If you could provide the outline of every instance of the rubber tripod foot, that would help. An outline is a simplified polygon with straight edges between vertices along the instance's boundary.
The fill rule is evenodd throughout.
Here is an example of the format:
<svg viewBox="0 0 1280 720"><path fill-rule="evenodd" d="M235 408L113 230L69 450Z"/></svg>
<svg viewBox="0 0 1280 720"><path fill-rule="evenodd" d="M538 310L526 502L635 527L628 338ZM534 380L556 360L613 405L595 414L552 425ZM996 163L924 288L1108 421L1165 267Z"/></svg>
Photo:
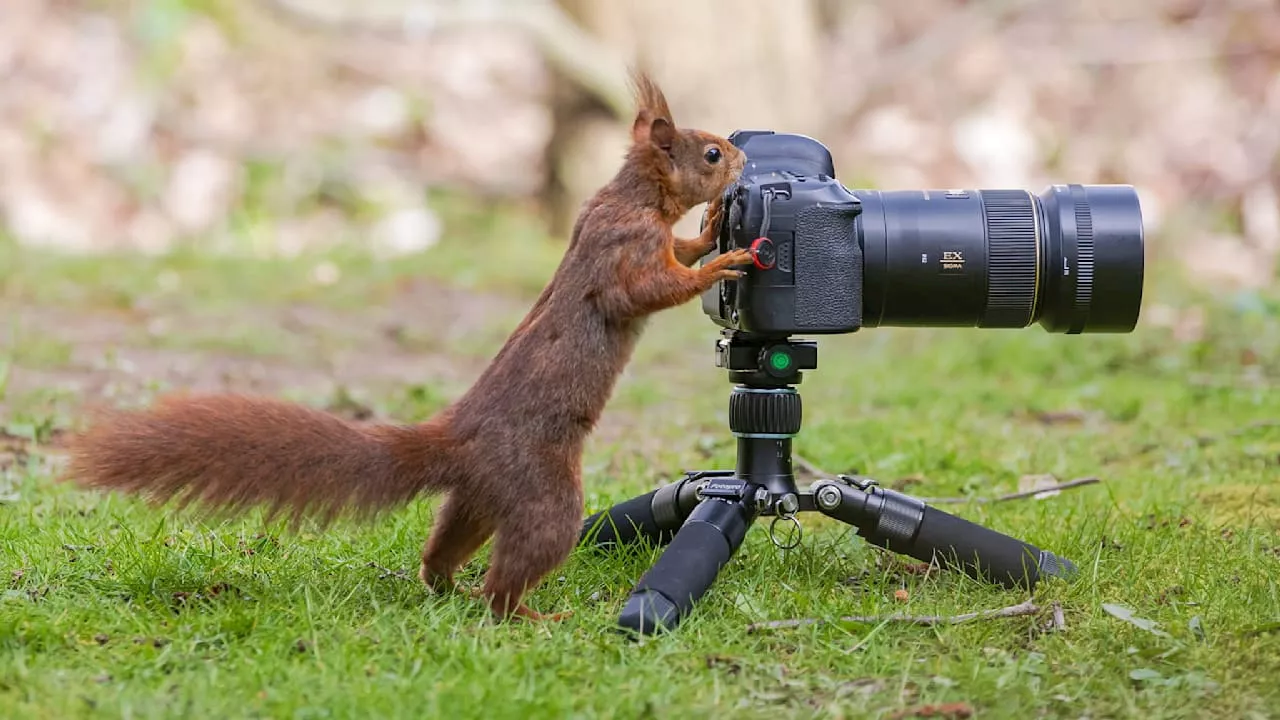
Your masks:
<svg viewBox="0 0 1280 720"><path fill-rule="evenodd" d="M656 590L646 589L631 595L619 616L619 625L621 629L641 635L651 635L661 631L672 631L679 623L678 610L676 605Z"/></svg>

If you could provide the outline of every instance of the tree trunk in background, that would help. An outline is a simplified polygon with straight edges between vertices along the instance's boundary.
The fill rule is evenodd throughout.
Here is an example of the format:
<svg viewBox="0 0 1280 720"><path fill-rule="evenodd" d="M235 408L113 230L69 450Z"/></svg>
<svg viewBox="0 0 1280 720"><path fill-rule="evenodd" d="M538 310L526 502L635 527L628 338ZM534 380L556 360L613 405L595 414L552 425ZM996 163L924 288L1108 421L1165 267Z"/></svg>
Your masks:
<svg viewBox="0 0 1280 720"><path fill-rule="evenodd" d="M615 56L648 69L665 90L677 125L726 134L737 128L765 128L822 136L828 90L823 80L821 24L816 0L769 2L762 0L648 0L642 3L605 3L594 0L556 0L587 31L615 50ZM570 227L582 203L614 175L626 146L629 123L582 103L565 105L551 151L554 180L553 218L558 231ZM690 213L676 228L685 235L696 235L701 210ZM741 92L738 78L752 77L748 87L769 87L768 96Z"/></svg>

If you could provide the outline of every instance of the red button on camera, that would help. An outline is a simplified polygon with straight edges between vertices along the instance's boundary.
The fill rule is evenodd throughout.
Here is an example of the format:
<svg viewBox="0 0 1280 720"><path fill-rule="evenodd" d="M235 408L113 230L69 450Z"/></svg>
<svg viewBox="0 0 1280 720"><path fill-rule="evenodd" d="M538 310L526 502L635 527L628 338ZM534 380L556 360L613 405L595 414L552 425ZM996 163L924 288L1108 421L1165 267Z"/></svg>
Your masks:
<svg viewBox="0 0 1280 720"><path fill-rule="evenodd" d="M768 270L774 267L776 260L776 250L772 241L766 237L760 237L753 241L749 249L752 256L754 265L761 270Z"/></svg>

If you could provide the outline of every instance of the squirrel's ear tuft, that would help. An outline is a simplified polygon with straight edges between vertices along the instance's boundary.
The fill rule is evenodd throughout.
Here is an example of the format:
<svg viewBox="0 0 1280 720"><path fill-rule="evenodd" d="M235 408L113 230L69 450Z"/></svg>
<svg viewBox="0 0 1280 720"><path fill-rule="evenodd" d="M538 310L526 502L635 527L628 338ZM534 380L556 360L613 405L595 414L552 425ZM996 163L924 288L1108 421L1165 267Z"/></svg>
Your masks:
<svg viewBox="0 0 1280 720"><path fill-rule="evenodd" d="M630 80L638 111L642 113L647 111L652 118L660 118L674 126L675 124L663 92L657 84L647 72L633 68L630 72Z"/></svg>
<svg viewBox="0 0 1280 720"><path fill-rule="evenodd" d="M651 143L669 153L676 133L675 125L664 94L656 83L646 72L632 68L630 75L631 83L637 106L637 113L632 129L633 141L637 143Z"/></svg>

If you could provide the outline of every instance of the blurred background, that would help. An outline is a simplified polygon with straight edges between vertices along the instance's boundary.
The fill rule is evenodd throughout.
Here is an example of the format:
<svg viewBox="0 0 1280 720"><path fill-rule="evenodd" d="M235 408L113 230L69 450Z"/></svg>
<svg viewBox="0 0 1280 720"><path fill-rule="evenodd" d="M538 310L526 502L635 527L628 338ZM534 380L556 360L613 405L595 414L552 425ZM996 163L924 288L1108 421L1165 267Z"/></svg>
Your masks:
<svg viewBox="0 0 1280 720"><path fill-rule="evenodd" d="M915 0L876 2L717 0L616 3L569 0L4 0L0 10L0 232L18 243L80 254L126 249L159 253L188 242L231 252L287 254L355 238L384 254L414 253L449 240L429 198L440 191L521 206L553 233L564 233L580 202L616 170L631 110L624 82L627 63L649 66L667 89L678 122L724 133L743 126L813 134L831 148L847 186L880 188L1039 187L1051 182L1130 183L1140 188L1153 254L1177 253L1205 284L1237 288L1262 287L1274 280L1280 248L1280 13L1274 0L1005 1Z"/></svg>
<svg viewBox="0 0 1280 720"><path fill-rule="evenodd" d="M726 134L739 127L812 134L831 148L846 186L867 188L1042 187L1059 182L1134 184L1140 191L1147 230L1148 274L1142 326L1183 343L1207 342L1204 297L1265 317L1268 333L1226 329L1245 349L1230 356L1248 369L1280 345L1274 280L1280 267L1280 12L1274 0L979 1L666 0L626 3L556 0L6 0L0 3L0 246L5 314L15 313L27 340L8 340L21 386L86 389L53 371L71 361L100 368L118 344L134 343L131 373L192 386L216 364L212 349L261 350L294 341L291 377L298 377L300 357L341 368L396 366L391 383L421 377L430 350L474 353L453 377L463 386L527 305L512 301L480 335L466 324L487 300L446 290L479 279L526 299L546 282L580 204L618 168L633 111L625 82L628 65L647 66L666 90L678 123ZM340 294L379 317L358 316L345 338L324 346L325 318L250 312L265 297L307 283L327 301ZM144 259L192 254L237 259L219 280ZM407 283L430 275L447 282L392 297L355 282L388 267ZM143 349L136 337L182 345L183 356ZM311 258L302 277L278 269L291 258ZM243 303L218 316L208 305L235 296ZM704 343L710 325L697 318L688 337ZM85 320L93 304L120 312ZM1180 295L1159 294L1159 283L1177 283ZM699 220L695 211L680 228L691 235Z"/></svg>
<svg viewBox="0 0 1280 720"><path fill-rule="evenodd" d="M904 694L1040 707L1036 715L1182 715L1210 676L1224 688L1203 716L1263 716L1273 685L1280 472L1280 0L0 0L0 579L0 697L64 718L92 709L178 707L195 716L380 708L511 707L534 696L547 707L662 707L661 702L777 703L809 714L833 697L862 714L903 703ZM820 370L804 376L804 429L795 446L806 467L867 474L918 497L961 498L1030 491L1090 475L1106 482L1043 502L966 505L955 512L1090 565L1092 582L1065 600L1072 633L1061 642L1028 625L912 640L880 625L854 644L844 627L829 641L738 639L737 619L899 611L899 583L927 615L1006 603L959 584L920 585L818 520L806 521L804 543L833 538L813 555L774 553L757 534L742 583L724 582L708 613L729 619L651 663L624 661L593 637L511 648L455 626L455 610L425 611L415 575L427 508L359 530L294 537L249 522L201 525L59 486L37 445L57 449L89 405L144 403L163 390L250 391L301 400L354 419L412 421L431 415L471 386L554 271L581 203L618 170L633 115L627 66L646 66L665 89L677 124L725 134L742 127L809 134L829 146L846 187L879 189L1024 188L1038 192L1050 183L1131 183L1141 195L1147 254L1142 316L1134 334L1063 337L1043 330L885 329L822 340ZM727 428L727 376L713 365L714 326L694 301L653 318L588 446L582 473L591 512L651 489L686 469L732 467L737 447ZM534 599L539 610L577 608L588 630L613 619L640 556L627 566L572 565ZM1176 636L1129 635L1095 604L1120 601ZM694 235L698 208L678 231ZM436 657L449 677L431 678Z"/></svg>

